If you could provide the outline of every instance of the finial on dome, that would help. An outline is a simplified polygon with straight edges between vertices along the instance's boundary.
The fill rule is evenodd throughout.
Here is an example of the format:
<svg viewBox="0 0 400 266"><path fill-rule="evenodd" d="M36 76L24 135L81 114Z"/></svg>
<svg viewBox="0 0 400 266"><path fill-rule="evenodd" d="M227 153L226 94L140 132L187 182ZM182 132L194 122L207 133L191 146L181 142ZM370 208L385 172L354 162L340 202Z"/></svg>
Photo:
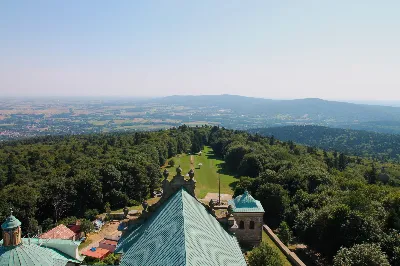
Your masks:
<svg viewBox="0 0 400 266"><path fill-rule="evenodd" d="M167 179L169 175L169 172L166 168L163 173L164 178Z"/></svg>
<svg viewBox="0 0 400 266"><path fill-rule="evenodd" d="M189 173L188 171L188 174L191 180L192 179L193 179L195 174L193 169L190 169Z"/></svg>
<svg viewBox="0 0 400 266"><path fill-rule="evenodd" d="M177 175L179 175L180 176L182 171L181 166L180 168L180 164L176 169Z"/></svg>

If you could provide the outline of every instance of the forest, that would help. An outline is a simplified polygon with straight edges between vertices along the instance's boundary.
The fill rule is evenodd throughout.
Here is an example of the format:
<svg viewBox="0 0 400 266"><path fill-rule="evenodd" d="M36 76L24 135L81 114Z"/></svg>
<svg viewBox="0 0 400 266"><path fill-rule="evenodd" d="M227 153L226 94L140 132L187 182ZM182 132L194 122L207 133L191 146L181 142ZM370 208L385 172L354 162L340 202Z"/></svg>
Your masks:
<svg viewBox="0 0 400 266"><path fill-rule="evenodd" d="M153 190L159 186L161 177L160 166L164 164L169 157L192 150L200 150L207 140L207 127L191 129L182 125L179 129L173 129L166 131L135 133L123 133L41 137L5 142L0 144L0 208L0 220L4 220L9 214L9 208L12 207L16 216L22 221L24 233L36 234L38 227L46 220L47 225L51 219L55 224L61 219L68 217L85 217L92 213L103 212L107 203L114 209L141 204L142 200L148 198Z"/></svg>
<svg viewBox="0 0 400 266"><path fill-rule="evenodd" d="M311 125L298 125L294 126L288 126L267 128L253 129L249 131L253 133L258 133L265 136L272 136L272 135L281 140L287 141L291 140L297 143L313 146L328 150L334 150L348 154L366 157L383 161L388 161L390 160L399 162L400 158L400 135L392 134L378 133L369 131L345 129Z"/></svg>
<svg viewBox="0 0 400 266"><path fill-rule="evenodd" d="M11 206L23 225L23 233L35 233L39 225L50 219L54 222L73 216L84 217L89 213L96 211L103 212L108 204L113 209L135 205L150 196L152 191L160 186L160 167L176 154L200 151L205 144L211 146L217 156L226 160L221 171L234 174L238 180L232 184L236 196L247 190L263 204L265 211L264 222L275 229L285 221L297 240L319 253L329 262L340 263L342 254L363 248L373 249L375 254L392 265L400 265L400 165L393 162L382 162L296 144L292 141L285 141L246 132L230 130L215 126L189 127L184 125L177 128L152 132L118 133L68 136L50 136L5 142L0 144L0 219L4 220Z"/></svg>

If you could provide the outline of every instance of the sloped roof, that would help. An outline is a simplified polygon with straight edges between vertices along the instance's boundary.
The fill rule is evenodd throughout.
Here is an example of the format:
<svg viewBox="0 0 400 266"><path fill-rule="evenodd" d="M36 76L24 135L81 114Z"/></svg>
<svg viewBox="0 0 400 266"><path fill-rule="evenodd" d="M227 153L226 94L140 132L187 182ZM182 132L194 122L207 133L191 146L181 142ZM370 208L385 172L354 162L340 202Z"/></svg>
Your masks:
<svg viewBox="0 0 400 266"><path fill-rule="evenodd" d="M103 244L115 246L118 244L118 241L112 240L104 239L102 240L98 243Z"/></svg>
<svg viewBox="0 0 400 266"><path fill-rule="evenodd" d="M53 248L46 247L40 246L36 244L21 244L17 246L12 246L8 247L0 246L0 266L65 266L69 262L79 263L81 262Z"/></svg>
<svg viewBox="0 0 400 266"><path fill-rule="evenodd" d="M61 224L56 227L39 236L41 237L39 238L46 239L71 239L75 236L75 232L65 226L66 225Z"/></svg>
<svg viewBox="0 0 400 266"><path fill-rule="evenodd" d="M259 201L254 199L248 192L249 191L245 191L244 194L238 196L234 199L228 201L228 205L232 205L233 209L233 212L252 212L263 213L264 211L263 207Z"/></svg>
<svg viewBox="0 0 400 266"><path fill-rule="evenodd" d="M105 257L110 253L111 253L110 250L97 247L96 248L88 249L83 252L82 251L82 256L83 255L99 259L101 259Z"/></svg>
<svg viewBox="0 0 400 266"><path fill-rule="evenodd" d="M201 266L214 265L247 265L238 243L235 237L226 232L215 218L207 211L205 207L187 192L183 188L174 194L153 213L149 219L128 234L124 234L119 242L116 251L118 253L124 253L120 265L125 266L148 265L188 265L192 266L197 265Z"/></svg>

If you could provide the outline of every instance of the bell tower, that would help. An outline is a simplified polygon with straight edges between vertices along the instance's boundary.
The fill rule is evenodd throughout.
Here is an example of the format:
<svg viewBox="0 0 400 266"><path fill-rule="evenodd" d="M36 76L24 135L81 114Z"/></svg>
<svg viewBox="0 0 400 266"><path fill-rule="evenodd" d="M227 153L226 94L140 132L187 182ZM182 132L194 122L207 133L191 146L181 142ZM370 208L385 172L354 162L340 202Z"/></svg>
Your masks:
<svg viewBox="0 0 400 266"><path fill-rule="evenodd" d="M3 233L3 246L16 246L20 244L21 244L21 223L17 218L12 215L14 213L13 212L12 209L10 215L1 226Z"/></svg>

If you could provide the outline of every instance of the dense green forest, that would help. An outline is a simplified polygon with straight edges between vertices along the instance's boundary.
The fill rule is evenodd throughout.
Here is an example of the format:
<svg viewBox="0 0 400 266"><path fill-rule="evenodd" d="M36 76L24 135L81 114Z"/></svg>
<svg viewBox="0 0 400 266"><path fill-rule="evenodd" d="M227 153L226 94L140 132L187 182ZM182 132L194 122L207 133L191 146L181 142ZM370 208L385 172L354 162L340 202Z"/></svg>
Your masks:
<svg viewBox="0 0 400 266"><path fill-rule="evenodd" d="M281 142L272 137L268 138L246 133L219 129L213 129L208 140L216 153L225 158L226 170L238 173L242 177L236 186L235 195L241 194L246 188L261 202L265 210L264 221L275 229L283 221L287 222L298 239L329 260L333 258L340 249L364 243L375 243L376 253L385 253L392 265L400 265L400 189L397 182L387 182L391 179L396 180L400 173L399 165L389 163L381 164L363 158L349 157L342 153L326 152L314 148L296 145L292 142ZM340 255L348 250L341 249Z"/></svg>
<svg viewBox="0 0 400 266"><path fill-rule="evenodd" d="M13 207L15 213L24 225L24 232L35 233L39 224L50 218L55 222L68 216L83 217L87 214L103 210L106 203L110 204L112 209L139 204L143 199L148 198L153 190L159 186L161 176L159 168L168 158L192 149L199 151L207 140L207 128L190 128L183 126L178 129L173 129L166 131L124 134L107 134L64 136L49 136L2 143L0 147L0 210L0 220L4 220L9 213L9 207Z"/></svg>
<svg viewBox="0 0 400 266"><path fill-rule="evenodd" d="M334 150L348 154L372 158L383 161L391 160L398 161L400 160L400 135L380 133L358 130L344 129L310 125L303 126L290 126L254 129L249 132L260 134L266 136L272 136L272 135L281 140L287 141L291 140L297 143L313 146L328 150Z"/></svg>
<svg viewBox="0 0 400 266"><path fill-rule="evenodd" d="M372 244L365 247L375 250L382 260L389 260L392 265L400 265L400 189L399 185L400 165L389 162L383 163L360 157L347 156L343 153L327 152L314 148L281 141L274 138L216 127L205 126L192 128L182 126L175 129L153 132L87 135L37 138L2 143L0 147L0 218L4 219L11 205L23 223L24 232L35 232L38 226L50 218L54 222L71 216L82 217L94 210L103 211L108 201L113 209L136 204L150 196L152 190L160 185L160 168L171 156L191 150L199 151L203 145L210 145L217 156L226 159L222 171L232 173L239 178L233 184L236 196L246 189L262 203L266 212L264 218L267 224L276 229L284 220L293 232L297 240L323 255L329 261L339 254L335 261L342 261L342 254L360 249L358 244Z"/></svg>

